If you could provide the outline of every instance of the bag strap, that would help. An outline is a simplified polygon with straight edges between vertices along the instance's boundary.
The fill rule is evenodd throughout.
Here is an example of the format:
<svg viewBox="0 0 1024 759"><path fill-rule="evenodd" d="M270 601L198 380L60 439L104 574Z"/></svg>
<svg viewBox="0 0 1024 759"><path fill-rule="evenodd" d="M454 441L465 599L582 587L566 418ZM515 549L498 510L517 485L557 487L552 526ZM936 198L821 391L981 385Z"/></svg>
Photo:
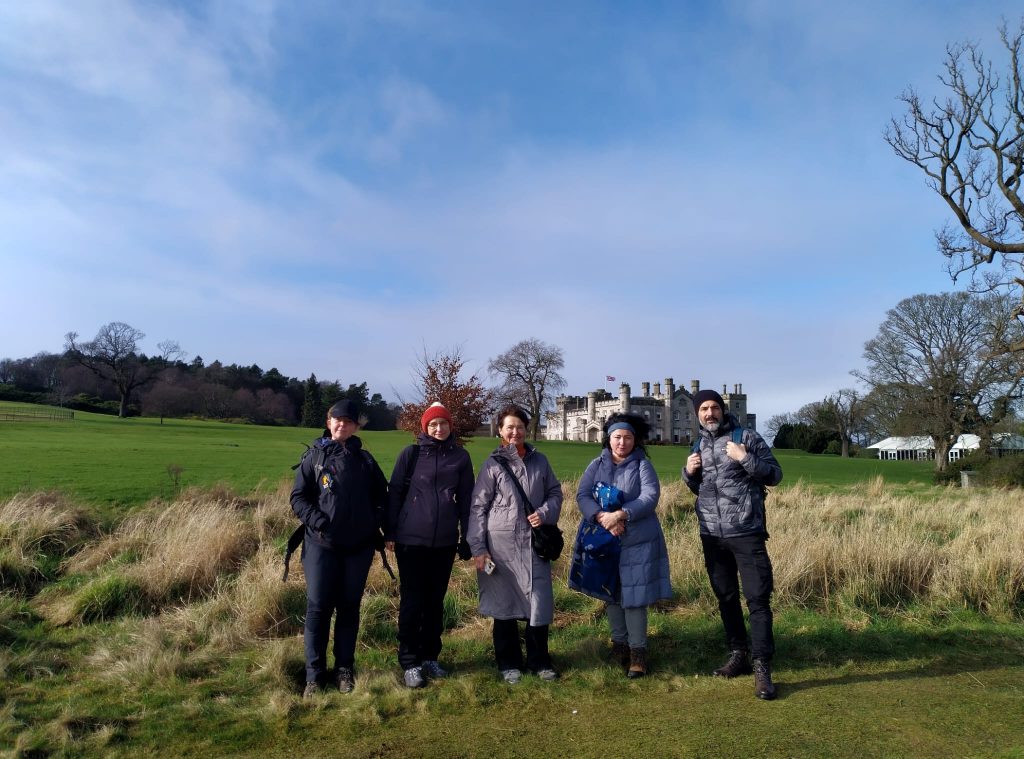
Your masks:
<svg viewBox="0 0 1024 759"><path fill-rule="evenodd" d="M743 428L739 426L735 426L732 430L731 437L732 442L738 444L742 443ZM695 441L691 449L691 454L700 452L701 442L702 439L699 432Z"/></svg>
<svg viewBox="0 0 1024 759"><path fill-rule="evenodd" d="M417 444L409 446L411 449L410 457L407 466L400 493L399 505L403 505L407 497L411 486L411 482L420 452L420 446Z"/></svg>
<svg viewBox="0 0 1024 759"><path fill-rule="evenodd" d="M507 462L503 459L497 459L499 464L502 466L513 482L523 504L527 515L533 514L536 510L533 506L519 480L516 476Z"/></svg>

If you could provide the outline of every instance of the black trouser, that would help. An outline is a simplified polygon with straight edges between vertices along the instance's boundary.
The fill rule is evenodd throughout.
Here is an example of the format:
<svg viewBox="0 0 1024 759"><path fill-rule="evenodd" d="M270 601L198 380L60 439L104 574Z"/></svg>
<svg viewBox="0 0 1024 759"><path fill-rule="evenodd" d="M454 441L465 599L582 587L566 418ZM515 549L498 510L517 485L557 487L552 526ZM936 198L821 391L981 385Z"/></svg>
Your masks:
<svg viewBox="0 0 1024 759"><path fill-rule="evenodd" d="M336 611L333 648L335 668L344 667L352 669L359 622L359 609L374 551L373 544L349 552L328 550L307 539L303 542L302 561L306 578L307 605L304 636L307 682L316 681L322 682L327 671L327 649L332 615Z"/></svg>
<svg viewBox="0 0 1024 759"><path fill-rule="evenodd" d="M441 637L443 629L443 606L452 570L456 550L455 546L438 548L397 544L394 548L400 575L400 602L398 624L398 661L403 669L419 666L424 660L437 660L442 647Z"/></svg>
<svg viewBox="0 0 1024 759"><path fill-rule="evenodd" d="M523 656L519 632L519 619L494 619L493 632L493 642L498 670L523 669ZM531 671L553 668L548 649L548 639L549 625L533 626L527 624L525 628L526 666Z"/></svg>
<svg viewBox="0 0 1024 759"><path fill-rule="evenodd" d="M749 613L753 657L770 660L774 653L774 645L770 599L773 588L773 575L771 562L766 547L764 534L725 538L701 535L705 564L712 588L717 598L729 650L749 650L739 595L741 582Z"/></svg>

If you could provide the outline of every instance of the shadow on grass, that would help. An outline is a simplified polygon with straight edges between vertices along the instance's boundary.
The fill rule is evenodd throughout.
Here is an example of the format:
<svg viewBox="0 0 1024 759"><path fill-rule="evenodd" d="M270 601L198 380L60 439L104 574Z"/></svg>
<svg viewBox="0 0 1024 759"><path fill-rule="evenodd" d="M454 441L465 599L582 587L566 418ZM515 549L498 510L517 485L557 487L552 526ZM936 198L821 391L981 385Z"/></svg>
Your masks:
<svg viewBox="0 0 1024 759"><path fill-rule="evenodd" d="M1024 658L1024 629L1019 625L978 620L936 626L896 619L875 620L858 629L850 629L833 617L802 611L787 611L776 616L775 633L777 650L774 659L775 678L782 682L781 696L823 686L927 677L942 677L1019 665ZM711 615L683 616L671 613L651 613L648 647L650 678L707 676L725 660L726 652L720 621ZM569 675L608 666L609 640L607 622L602 619L595 625L576 624L552 631L554 656ZM798 679L801 671L849 668L857 673ZM866 674L863 669L876 667L886 671Z"/></svg>

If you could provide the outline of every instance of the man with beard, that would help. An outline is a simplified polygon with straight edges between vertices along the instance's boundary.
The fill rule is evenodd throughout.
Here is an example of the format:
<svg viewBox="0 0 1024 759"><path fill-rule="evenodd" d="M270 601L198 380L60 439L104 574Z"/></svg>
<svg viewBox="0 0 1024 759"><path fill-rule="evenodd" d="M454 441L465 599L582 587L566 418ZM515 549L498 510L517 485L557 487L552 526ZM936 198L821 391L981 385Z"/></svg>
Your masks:
<svg viewBox="0 0 1024 759"><path fill-rule="evenodd" d="M717 598L730 653L727 662L712 673L716 676L730 678L753 672L756 697L769 701L777 696L771 675L771 661L774 651L770 597L773 587L772 565L766 548L765 487L777 485L782 479L781 468L762 437L753 430L742 429L736 417L726 412L722 397L712 390L702 390L694 395L694 406L701 429L682 475L690 490L697 495L696 508L705 563L711 585ZM751 647L748 642L739 595L741 584L750 617Z"/></svg>

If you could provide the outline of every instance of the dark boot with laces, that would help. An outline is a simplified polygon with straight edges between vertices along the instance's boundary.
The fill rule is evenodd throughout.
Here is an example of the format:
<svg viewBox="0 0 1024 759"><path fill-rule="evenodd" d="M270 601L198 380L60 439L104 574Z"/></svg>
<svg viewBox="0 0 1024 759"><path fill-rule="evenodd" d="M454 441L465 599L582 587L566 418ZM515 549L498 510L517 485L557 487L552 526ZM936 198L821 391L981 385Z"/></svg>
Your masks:
<svg viewBox="0 0 1024 759"><path fill-rule="evenodd" d="M762 659L753 659L753 670L755 686L755 697L765 700L772 700L776 698L777 694L777 690L772 681L770 661Z"/></svg>
<svg viewBox="0 0 1024 759"><path fill-rule="evenodd" d="M751 673L751 664L746 650L734 650L730 652L727 662L719 668L713 671L713 676L727 678L732 678Z"/></svg>

